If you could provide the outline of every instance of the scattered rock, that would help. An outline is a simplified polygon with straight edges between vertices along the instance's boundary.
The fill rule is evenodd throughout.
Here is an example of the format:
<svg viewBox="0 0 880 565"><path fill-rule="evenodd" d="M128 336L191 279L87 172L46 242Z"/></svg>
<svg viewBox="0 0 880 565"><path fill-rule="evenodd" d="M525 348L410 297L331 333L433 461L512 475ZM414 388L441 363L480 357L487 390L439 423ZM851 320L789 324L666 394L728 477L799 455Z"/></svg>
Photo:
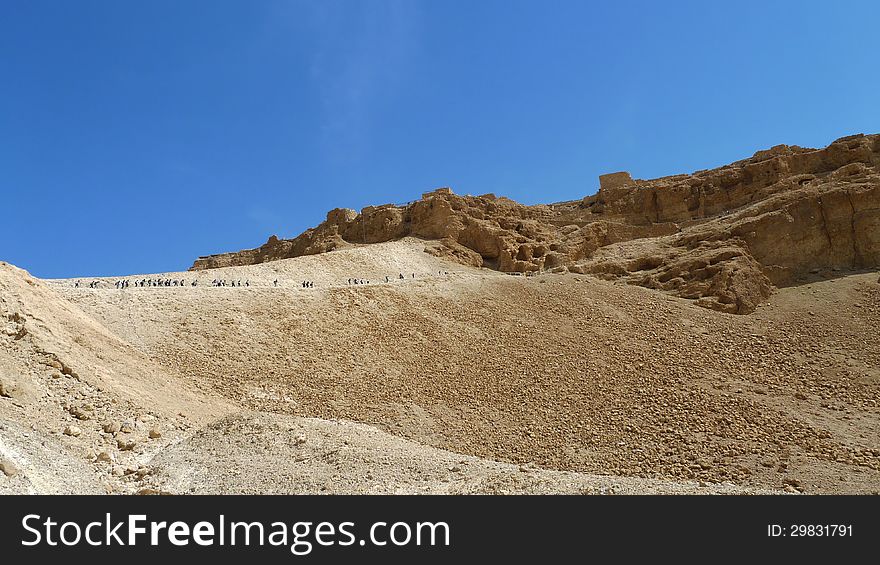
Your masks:
<svg viewBox="0 0 880 565"><path fill-rule="evenodd" d="M136 441L129 439L117 439L117 445L118 449L122 451L129 451L134 449L136 445Z"/></svg>
<svg viewBox="0 0 880 565"><path fill-rule="evenodd" d="M305 435L303 434L298 434L294 439L294 445L300 445L306 443L307 440Z"/></svg>
<svg viewBox="0 0 880 565"><path fill-rule="evenodd" d="M0 375L0 397L9 398L17 400L24 400L29 394L29 387L25 386L24 382L19 379L14 379L7 375Z"/></svg>
<svg viewBox="0 0 880 565"><path fill-rule="evenodd" d="M0 458L0 472L1 472L8 477L16 476L20 471L20 470L10 459Z"/></svg>
<svg viewBox="0 0 880 565"><path fill-rule="evenodd" d="M102 462L112 462L114 458L113 459L113 455L106 451L102 451L97 454L96 459L97 461Z"/></svg>
<svg viewBox="0 0 880 565"><path fill-rule="evenodd" d="M12 386L11 382L8 382L6 378L0 375L0 396L9 398L12 397Z"/></svg>
<svg viewBox="0 0 880 565"><path fill-rule="evenodd" d="M22 338L29 332L22 322L9 321L3 329L3 333L17 340Z"/></svg>
<svg viewBox="0 0 880 565"><path fill-rule="evenodd" d="M173 493L171 493L158 489L150 487L140 489L135 493L138 495L169 495Z"/></svg>
<svg viewBox="0 0 880 565"><path fill-rule="evenodd" d="M103 426L103 430L105 433L114 434L121 432L121 426L118 422L112 421L114 422L106 422Z"/></svg>
<svg viewBox="0 0 880 565"><path fill-rule="evenodd" d="M127 421L122 423L120 427L120 431L123 433L131 433L134 431L135 427L134 423L130 422L131 421Z"/></svg>
<svg viewBox="0 0 880 565"><path fill-rule="evenodd" d="M72 425L68 425L63 432L64 434L73 437L77 437L81 435L82 431L78 426Z"/></svg>
<svg viewBox="0 0 880 565"><path fill-rule="evenodd" d="M154 427L150 430L148 435L150 439L158 439L162 437L162 433L159 429Z"/></svg>
<svg viewBox="0 0 880 565"><path fill-rule="evenodd" d="M86 404L81 406L77 405L70 406L68 409L68 412L79 420L86 421L91 419L93 414L94 408L90 405Z"/></svg>

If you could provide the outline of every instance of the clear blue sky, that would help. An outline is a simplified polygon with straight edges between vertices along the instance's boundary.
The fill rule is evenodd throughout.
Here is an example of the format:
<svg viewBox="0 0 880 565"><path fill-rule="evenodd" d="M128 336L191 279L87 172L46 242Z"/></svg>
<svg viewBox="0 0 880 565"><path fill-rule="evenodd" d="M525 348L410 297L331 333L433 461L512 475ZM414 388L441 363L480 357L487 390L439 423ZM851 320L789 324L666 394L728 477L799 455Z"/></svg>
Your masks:
<svg viewBox="0 0 880 565"><path fill-rule="evenodd" d="M529 204L572 199L596 192L598 174L622 169L645 179L722 165L778 143L818 147L847 134L880 132L880 2L762 2L414 1L75 1L5 0L0 3L0 198L2 214L0 257L44 277L126 274L187 268L198 255L258 246L272 234L288 238L323 220L327 209L414 200L425 190L449 184L458 193L496 192Z"/></svg>

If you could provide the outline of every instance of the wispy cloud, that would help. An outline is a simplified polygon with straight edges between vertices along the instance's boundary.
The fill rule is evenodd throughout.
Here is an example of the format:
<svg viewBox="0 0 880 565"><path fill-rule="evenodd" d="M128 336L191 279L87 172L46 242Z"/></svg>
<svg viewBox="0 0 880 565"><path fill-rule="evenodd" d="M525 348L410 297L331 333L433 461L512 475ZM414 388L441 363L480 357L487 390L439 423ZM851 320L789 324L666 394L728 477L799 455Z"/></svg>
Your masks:
<svg viewBox="0 0 880 565"><path fill-rule="evenodd" d="M383 104L391 102L397 89L402 85L418 45L419 12L417 2L402 0L364 2L324 1L314 4L310 14L310 23L316 38L316 44L311 58L310 75L321 99L322 123L321 141L329 158L334 161L355 162L364 156L375 124L375 117Z"/></svg>

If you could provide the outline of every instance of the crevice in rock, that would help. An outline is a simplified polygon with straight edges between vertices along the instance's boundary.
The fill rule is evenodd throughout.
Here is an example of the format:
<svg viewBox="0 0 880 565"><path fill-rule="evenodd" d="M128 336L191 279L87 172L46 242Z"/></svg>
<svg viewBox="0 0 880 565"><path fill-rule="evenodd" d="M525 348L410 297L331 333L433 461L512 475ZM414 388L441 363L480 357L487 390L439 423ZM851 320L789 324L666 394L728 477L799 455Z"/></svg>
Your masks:
<svg viewBox="0 0 880 565"><path fill-rule="evenodd" d="M851 232L850 236L852 241L853 253L853 267L861 267L863 264L863 260L858 248L855 220L856 211L854 205L851 192L847 190L843 192L846 194L851 208Z"/></svg>
<svg viewBox="0 0 880 565"><path fill-rule="evenodd" d="M828 243L829 247L829 257L833 257L834 251L834 246L833 242L828 226L828 222L824 204L821 197L817 199L822 219L823 230L824 230Z"/></svg>

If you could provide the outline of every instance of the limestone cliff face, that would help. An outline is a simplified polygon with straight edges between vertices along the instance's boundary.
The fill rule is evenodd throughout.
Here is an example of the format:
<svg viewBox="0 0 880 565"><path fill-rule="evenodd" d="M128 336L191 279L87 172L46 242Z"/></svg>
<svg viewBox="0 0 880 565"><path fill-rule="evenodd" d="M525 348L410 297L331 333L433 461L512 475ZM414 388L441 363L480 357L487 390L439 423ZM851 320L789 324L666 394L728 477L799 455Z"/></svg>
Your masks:
<svg viewBox="0 0 880 565"><path fill-rule="evenodd" d="M412 235L428 240L426 251L468 264L512 272L550 270L588 273L674 293L714 309L735 313L748 313L771 293L773 286L788 285L810 271L871 268L880 265L880 135L857 135L840 139L820 150L781 145L721 168L651 180L632 179L626 171L601 176L598 194L576 201L528 207L495 195L459 196L446 187L424 194L420 200L405 206L385 205L365 208L360 213L342 208L331 211L324 222L289 241L274 237L257 249L198 258L192 269L249 264L330 251L347 245L377 243Z"/></svg>

